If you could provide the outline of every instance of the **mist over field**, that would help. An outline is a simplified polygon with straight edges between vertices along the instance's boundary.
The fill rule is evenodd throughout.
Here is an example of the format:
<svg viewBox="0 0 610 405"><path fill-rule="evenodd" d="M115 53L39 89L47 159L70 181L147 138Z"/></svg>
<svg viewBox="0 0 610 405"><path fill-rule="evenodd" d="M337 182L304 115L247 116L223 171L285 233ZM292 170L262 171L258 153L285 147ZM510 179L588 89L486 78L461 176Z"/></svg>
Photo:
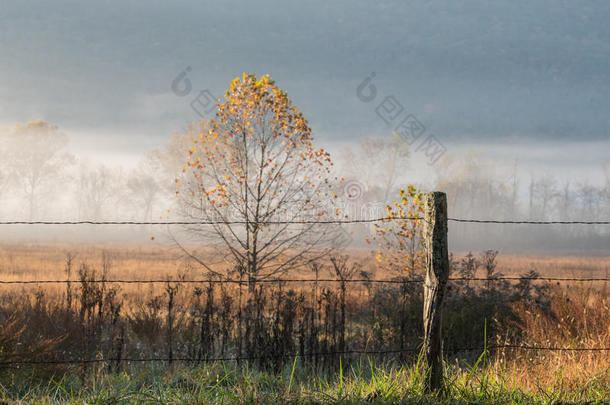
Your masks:
<svg viewBox="0 0 610 405"><path fill-rule="evenodd" d="M450 194L450 216L489 219L590 220L609 218L609 159L610 31L606 23L610 8L606 2L566 3L534 2L525 9L514 2L467 1L459 7L449 2L311 2L279 5L267 0L255 4L188 1L172 2L112 2L86 5L71 1L14 3L3 0L0 10L0 126L0 135L4 140L18 125L43 120L65 136L57 153L70 155L32 191L7 157L1 161L0 217L7 220L156 220L172 209L173 179L181 174L152 167L151 152L163 151L174 130L181 134L194 121L213 118L214 112L193 104L203 93L222 98L230 80L244 72L269 73L310 122L316 146L330 150L337 174L358 187L358 197L344 201L354 217L374 216L398 196L398 190L412 183L426 190L445 189ZM451 225L452 246L457 250L475 248L598 250L607 246L608 232L606 228L552 227L531 231L525 227L482 227ZM151 230L129 229L116 235L112 229L62 230L58 233L100 240L125 239L149 243ZM406 115L413 116L425 131L417 143L393 133ZM11 227L2 237L51 238L59 229L42 227L33 232ZM420 148L420 141L432 134L445 151L433 164ZM376 92L373 101L363 98L361 85L369 76ZM352 243L360 247L369 229L354 226ZM397 158L389 158L397 140L403 144ZM17 148L32 149L25 138Z"/></svg>
<svg viewBox="0 0 610 405"><path fill-rule="evenodd" d="M413 149L397 133L386 137L369 137L358 142L329 144L335 166L334 173L345 180L336 182L334 189L339 195L339 205L350 220L372 219L387 216L386 206L396 200L400 190L412 183L425 190L441 189L449 192L449 217L475 219L594 221L609 216L610 168L602 166L595 168L583 165L578 168L589 176L563 168L560 162L570 159L571 151L545 144L521 151L516 147L500 149L498 145L478 146L447 144L448 151L434 164L429 164L424 154ZM183 177L182 167L188 160L189 147L186 133L176 133L168 138L164 146L135 153L100 156L71 147L71 137L59 128L41 120L3 130L0 135L3 142L2 191L0 195L1 219L5 221L151 221L184 220L177 211L176 179ZM457 251L496 248L506 253L523 252L606 253L610 235L605 226L553 225L542 227L527 225L486 225L449 223L451 247ZM17 225L5 227L2 237L4 241L51 242L129 242L135 244L172 244L170 235L181 227L145 226L99 227L84 225L78 227L54 226L35 226L25 229ZM367 237L374 233L374 226L367 224L344 225L350 236L345 247L365 247ZM603 157L604 149L599 143L590 145L589 155ZM505 155L512 153L524 158L509 160ZM539 155L541 162L521 163L535 157Z"/></svg>

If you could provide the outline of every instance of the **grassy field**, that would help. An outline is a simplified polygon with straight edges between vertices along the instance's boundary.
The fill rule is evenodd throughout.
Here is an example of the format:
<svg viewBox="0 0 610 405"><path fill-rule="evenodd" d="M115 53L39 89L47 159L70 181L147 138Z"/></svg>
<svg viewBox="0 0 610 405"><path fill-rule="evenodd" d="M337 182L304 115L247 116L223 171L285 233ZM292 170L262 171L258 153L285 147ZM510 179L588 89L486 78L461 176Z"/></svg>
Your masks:
<svg viewBox="0 0 610 405"><path fill-rule="evenodd" d="M541 380L535 373L540 370L527 370L532 373L526 378L522 377L524 370L514 364L508 365L498 361L490 361L482 357L470 367L458 367L447 363L445 392L437 394L424 394L423 379L416 366L380 365L363 361L343 370L338 366L334 373L313 373L296 363L276 373L265 372L244 365L238 366L217 363L187 368L181 367L151 366L135 367L120 373L110 374L92 369L88 375L76 377L69 374L41 383L38 377L23 377L7 385L0 386L0 398L4 403L53 404L62 403L93 404L169 403L174 404L237 403L346 403L376 403L380 404L399 403L423 404L428 403L553 404L581 403L594 404L607 404L610 397L607 370L588 371L575 379L564 375L565 369L557 368L554 372L546 371Z"/></svg>
<svg viewBox="0 0 610 405"><path fill-rule="evenodd" d="M43 384L23 378L10 387L0 387L0 398L6 403L50 404L63 403L89 404L94 403L148 403L195 404L218 403L304 403L376 403L380 404L399 403L471 403L524 404L607 403L610 394L606 376L599 374L589 375L578 382L565 379L558 370L553 384L533 383L533 388L523 387L511 368L496 363L467 369L448 365L445 393L434 395L424 393L422 379L416 368L382 365L372 366L365 362L331 375L313 375L297 366L287 367L279 373L262 372L248 367L223 364L211 364L203 367L185 368L147 367L143 369L134 369L117 374L92 373L84 379L67 376Z"/></svg>
<svg viewBox="0 0 610 405"><path fill-rule="evenodd" d="M80 283L38 286L4 285L0 289L0 360L83 358L97 360L89 365L0 365L0 403L299 403L606 403L610 395L610 351L540 351L507 349L461 353L456 347L512 344L568 348L610 348L610 302L606 283L455 283L449 293L445 312L446 390L442 396L424 395L416 356L387 355L383 356L350 355L313 359L312 353L345 349L390 350L419 344L421 333L421 287L353 284L341 295L341 285L273 285L253 294L236 287L186 286L173 290L176 284L100 286L86 282L89 278L151 279L202 278L202 273L172 248L148 247L60 245L4 245L0 247L0 280L66 280L66 254L74 256L69 278L83 277ZM547 277L608 277L609 257L499 256L495 272L514 277L532 270ZM392 274L376 270L369 251L352 251L347 265L356 265L372 279L392 278ZM238 354L272 356L263 362L242 363L205 361L209 357L232 357ZM196 362L133 362L137 356L166 358L169 352L176 358L199 356ZM336 278L335 269L323 262L318 277ZM293 278L314 278L311 269L302 269L286 275ZM463 255L456 255L454 273L460 275ZM282 353L282 362L272 362L273 353ZM485 269L477 268L473 276L485 277ZM122 361L113 363L118 352Z"/></svg>
<svg viewBox="0 0 610 405"><path fill-rule="evenodd" d="M66 254L71 253L78 262L85 262L97 268L102 268L105 255L112 263L108 273L109 277L120 276L124 279L145 279L176 275L181 272L200 274L195 265L184 259L181 251L176 248L161 245L153 246L97 245L61 244L57 245L0 244L0 276L6 280L50 279L66 279L65 266ZM584 256L574 255L568 256L546 255L507 255L499 254L498 259L498 270L506 275L519 275L533 268L543 276L558 277L605 277L610 275L610 256ZM367 269L374 268L374 253L369 249L352 249L348 253L351 258L362 262ZM383 278L388 275L382 271L375 271L374 277ZM462 257L466 252L456 254ZM292 273L291 277L300 275Z"/></svg>

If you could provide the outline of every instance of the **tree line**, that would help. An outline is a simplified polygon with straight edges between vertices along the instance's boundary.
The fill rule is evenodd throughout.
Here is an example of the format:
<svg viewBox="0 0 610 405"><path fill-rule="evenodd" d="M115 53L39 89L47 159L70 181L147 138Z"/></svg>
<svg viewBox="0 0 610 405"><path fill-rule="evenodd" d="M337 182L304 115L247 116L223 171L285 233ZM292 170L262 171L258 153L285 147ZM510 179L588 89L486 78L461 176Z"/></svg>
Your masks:
<svg viewBox="0 0 610 405"><path fill-rule="evenodd" d="M331 159L328 152L315 146L306 120L267 76L245 75L232 83L225 102L218 102L218 112L214 120L200 120L182 131L173 133L163 147L143 152L130 169L96 163L68 151L69 138L58 126L42 121L35 121L0 130L0 218L7 220L126 220L149 221L168 219L242 219L256 224L272 218L284 220L302 219L304 214L325 219L363 219L388 215L387 205L399 199L399 190L408 189L414 163L407 143L396 133L386 139L370 138L347 145ZM469 154L459 159L446 159L427 171L432 175L427 182L414 183L418 189L447 191L450 216L457 217L506 220L597 220L610 218L610 166L600 166L606 183L592 184L586 179L559 179L549 174L520 175L517 165L509 172L496 169L480 155ZM604 249L610 237L607 226L564 226L527 229L526 233L513 226L481 226L453 224L450 237L458 248L490 249L499 247L490 245L490 237L500 245L514 242L526 246L570 248L579 246ZM232 228L216 229L214 237L237 244L248 244L249 255L260 255L255 244L272 237L276 241L285 240L286 251L296 246L287 242L312 243L311 234L323 235L318 242L332 243L337 235L324 229L304 229L290 236L286 233L262 235L263 228L249 225L242 236ZM362 225L349 228L350 241L361 245L374 230L372 226ZM245 175L249 169L260 169Z"/></svg>

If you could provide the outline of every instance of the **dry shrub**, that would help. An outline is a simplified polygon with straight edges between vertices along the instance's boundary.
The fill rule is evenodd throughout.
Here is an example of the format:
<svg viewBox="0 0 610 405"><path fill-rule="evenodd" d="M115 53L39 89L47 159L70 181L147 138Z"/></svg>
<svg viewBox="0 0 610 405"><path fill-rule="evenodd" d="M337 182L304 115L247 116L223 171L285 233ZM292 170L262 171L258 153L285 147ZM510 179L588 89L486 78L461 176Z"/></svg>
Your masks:
<svg viewBox="0 0 610 405"><path fill-rule="evenodd" d="M551 288L550 297L550 312L521 303L514 303L515 312L519 321L511 325L521 337L519 344L540 347L550 347L572 349L601 349L610 347L610 302L605 290L600 291L591 287L580 287L572 286L566 288L556 285ZM602 385L610 386L610 354L606 351L544 351L540 352L508 350L498 356L499 361L511 361L518 366L515 371L519 385L535 389L536 384L555 387L560 392L580 389L594 375ZM510 339L498 338L499 343L513 343Z"/></svg>
<svg viewBox="0 0 610 405"><path fill-rule="evenodd" d="M422 288L417 275L396 278L393 284L374 283L372 272L365 271L366 266L343 255L311 264L309 274L299 273L299 277L318 279L333 276L339 279L339 283L311 283L261 282L254 288L239 284L227 284L212 276L200 284L184 284L174 281L124 292L120 287L105 282L107 275L116 271L109 255L96 266L83 263L78 268L79 283L66 284L63 291L48 287L28 296L28 290L9 290L0 295L0 361L25 360L99 359L99 367L117 371L127 366L129 358L191 359L193 364L216 358L240 358L262 368L277 370L292 362L296 353L302 365L315 370L335 370L340 359L346 365L359 358L341 352L353 350L393 351L375 356L378 361L414 362L418 354L400 350L419 347L423 333L422 316ZM523 280L517 283L494 280L499 274L494 251L452 259L452 273L466 280L450 283L444 317L444 341L446 355L460 364L473 363L481 352L459 350L465 348L501 344L570 347L610 347L610 310L606 292L596 287L578 288ZM551 379L555 371L563 373L565 383L579 381L578 373L608 372L608 352L537 352L510 350L491 350L490 364L500 370L514 364L517 375ZM65 264L66 273L73 272L74 260L70 258ZM65 372L66 366L46 366L46 370ZM353 277L365 279L365 283L349 283ZM15 373L17 369L0 370L0 375ZM471 279L482 275L488 281L478 282ZM244 274L237 268L233 278ZM532 277L537 274L531 271L523 274Z"/></svg>

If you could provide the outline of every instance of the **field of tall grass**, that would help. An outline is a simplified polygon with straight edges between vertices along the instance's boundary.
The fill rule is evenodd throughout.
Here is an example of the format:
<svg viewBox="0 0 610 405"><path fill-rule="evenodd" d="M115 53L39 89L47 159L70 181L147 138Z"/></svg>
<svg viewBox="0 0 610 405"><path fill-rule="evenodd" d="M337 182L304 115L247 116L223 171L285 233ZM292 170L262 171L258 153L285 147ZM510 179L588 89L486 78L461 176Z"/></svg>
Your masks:
<svg viewBox="0 0 610 405"><path fill-rule="evenodd" d="M342 282L259 282L256 287L226 283L204 275L195 265L170 248L62 245L3 245L0 251L0 279L5 281L46 280L77 280L69 284L0 284L0 398L6 402L17 401L46 403L69 402L94 403L171 402L175 403L238 402L375 402L379 403L436 401L440 402L551 403L555 401L604 401L610 397L610 351L543 351L496 346L512 345L574 349L610 347L610 304L606 282L553 282L496 280L497 276L608 277L609 257L496 256L494 251L452 256L452 276L464 279L450 283L444 314L444 344L447 375L446 396L435 398L424 395L417 353L423 332L421 274L398 275L379 270L369 252L355 250L285 274L292 279L338 279ZM116 284L91 280L152 279L168 280L154 284ZM179 279L199 279L200 283L179 283ZM66 360L86 360L78 364L62 363ZM392 279L393 283L375 283L378 279ZM238 272L229 276L239 280Z"/></svg>

